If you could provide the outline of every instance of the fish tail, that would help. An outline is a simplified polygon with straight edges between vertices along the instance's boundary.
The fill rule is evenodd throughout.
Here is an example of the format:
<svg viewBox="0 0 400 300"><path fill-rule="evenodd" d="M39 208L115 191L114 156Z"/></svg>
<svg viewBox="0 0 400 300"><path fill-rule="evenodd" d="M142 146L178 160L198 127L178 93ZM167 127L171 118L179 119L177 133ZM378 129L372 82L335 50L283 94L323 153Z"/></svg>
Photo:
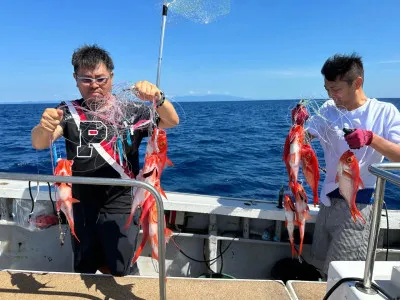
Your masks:
<svg viewBox="0 0 400 300"><path fill-rule="evenodd" d="M366 222L362 215L356 206L353 206L351 209L351 214L353 218L355 223L357 223L357 217L361 219L364 224L366 223Z"/></svg>
<svg viewBox="0 0 400 300"><path fill-rule="evenodd" d="M79 243L80 241L76 234L74 229L72 227L71 229L71 233L75 238Z"/></svg>
<svg viewBox="0 0 400 300"><path fill-rule="evenodd" d="M299 227L300 237L300 241L299 248L298 257L300 257L302 253L303 244L304 236L304 225L302 225Z"/></svg>
<svg viewBox="0 0 400 300"><path fill-rule="evenodd" d="M294 246L294 240L292 236L290 239L291 250L292 254L292 258L294 258L297 254L297 252Z"/></svg>
<svg viewBox="0 0 400 300"><path fill-rule="evenodd" d="M131 262L132 265L136 262L140 255L146 243L147 237L146 239L143 235L143 238L141 242L141 243L138 248L135 252L135 254Z"/></svg>
<svg viewBox="0 0 400 300"><path fill-rule="evenodd" d="M173 231L168 228L165 228L164 233L165 237L165 241L167 244L172 236L173 232Z"/></svg>
<svg viewBox="0 0 400 300"><path fill-rule="evenodd" d="M71 233L76 239L79 243L80 241L77 236L75 232L74 225L74 221L70 216L66 215L67 217L67 221L68 221Z"/></svg>
<svg viewBox="0 0 400 300"><path fill-rule="evenodd" d="M314 207L319 204L318 192L315 192L314 194L313 201Z"/></svg>
<svg viewBox="0 0 400 300"><path fill-rule="evenodd" d="M152 253L152 258L158 260L158 238L157 234L156 234L151 237Z"/></svg>

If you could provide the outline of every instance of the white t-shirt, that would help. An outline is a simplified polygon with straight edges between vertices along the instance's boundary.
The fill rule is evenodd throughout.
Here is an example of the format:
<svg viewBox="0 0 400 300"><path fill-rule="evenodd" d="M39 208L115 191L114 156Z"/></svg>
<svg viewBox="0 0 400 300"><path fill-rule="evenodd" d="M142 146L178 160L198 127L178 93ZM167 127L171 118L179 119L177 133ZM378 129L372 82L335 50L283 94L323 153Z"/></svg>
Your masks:
<svg viewBox="0 0 400 300"><path fill-rule="evenodd" d="M391 103L379 101L376 99L367 99L366 103L355 110L351 111L340 109L336 106L333 100L326 101L320 108L318 113L311 117L307 120L306 130L311 134L318 138L324 151L324 155L326 166L326 177L321 191L320 200L324 205L329 206L331 205L329 198L326 195L339 187L335 182L338 162L340 157L349 147L344 138L343 128L358 128L370 130L376 134L396 144L400 144L400 114L397 108ZM352 149L359 163L360 169L360 174L366 188L374 188L376 183L376 177L368 171L369 165L382 162L385 157L370 146L365 146L360 149Z"/></svg>

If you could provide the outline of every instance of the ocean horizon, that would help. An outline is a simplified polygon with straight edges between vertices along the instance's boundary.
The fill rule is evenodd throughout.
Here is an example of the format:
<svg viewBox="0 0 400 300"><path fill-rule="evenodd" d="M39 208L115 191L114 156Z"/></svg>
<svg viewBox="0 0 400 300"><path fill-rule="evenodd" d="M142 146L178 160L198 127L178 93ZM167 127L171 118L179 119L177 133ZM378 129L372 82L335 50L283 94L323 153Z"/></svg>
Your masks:
<svg viewBox="0 0 400 300"><path fill-rule="evenodd" d="M286 169L282 159L283 147L290 125L290 111L300 100L245 100L247 101L195 102L180 102L176 107L181 123L175 128L167 129L168 141L168 156L175 165L164 170L161 180L162 187L166 191L261 200L277 200L281 186L288 190ZM57 105L57 101L46 103L0 104L0 130L2 137L0 144L2 151L0 158L0 172L9 172L39 174L51 174L51 162L49 149L39 151L32 148L30 134L32 128L38 123L45 108ZM387 182L385 192L385 200L389 208L400 209L400 191L398 187ZM322 149L318 141L313 141L312 145L317 155L320 166L324 168L324 162ZM65 158L65 142L61 139L55 143L61 156ZM140 162L143 163L146 141L143 141L140 147ZM303 182L310 200L311 192L300 171L299 180ZM400 108L400 99L392 98L388 100ZM321 173L320 188L324 179L324 173Z"/></svg>

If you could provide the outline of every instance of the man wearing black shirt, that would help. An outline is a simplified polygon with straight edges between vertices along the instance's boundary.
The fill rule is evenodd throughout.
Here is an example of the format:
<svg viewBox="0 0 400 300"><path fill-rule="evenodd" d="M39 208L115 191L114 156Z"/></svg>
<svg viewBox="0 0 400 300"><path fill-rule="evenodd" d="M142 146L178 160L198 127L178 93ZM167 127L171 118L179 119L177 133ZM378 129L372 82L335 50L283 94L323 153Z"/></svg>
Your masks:
<svg viewBox="0 0 400 300"><path fill-rule="evenodd" d="M114 67L113 62L107 51L95 45L86 45L75 51L72 57L73 74L82 98L71 102L63 102L56 108L48 108L43 112L40 123L32 129L32 146L36 149L47 149L52 142L63 136L66 142L67 159L73 160L72 176L120 178L135 178L139 171L139 156L138 149L143 138L148 136L154 123L149 121L153 118L150 107L131 102L121 106L111 93ZM130 261L135 251L138 226L133 224L127 229L123 229L130 212L132 197L130 188L115 186L96 186L77 184L72 186L73 197L79 200L73 207L75 230L80 242L72 238L75 272L84 273L94 273L98 270L118 276L130 274ZM147 81L139 81L133 87L138 98L144 101L157 101L155 120L160 128L172 128L180 122L173 106L156 86ZM137 127L133 129L135 124L145 124ZM125 126L126 130L120 130ZM117 135L116 127L119 131Z"/></svg>

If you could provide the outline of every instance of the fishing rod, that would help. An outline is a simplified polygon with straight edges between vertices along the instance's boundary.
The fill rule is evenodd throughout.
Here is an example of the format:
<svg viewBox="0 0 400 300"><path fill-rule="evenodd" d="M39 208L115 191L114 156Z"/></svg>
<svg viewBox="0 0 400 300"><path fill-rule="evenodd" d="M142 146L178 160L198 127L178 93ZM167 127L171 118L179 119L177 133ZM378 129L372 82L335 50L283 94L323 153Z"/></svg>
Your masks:
<svg viewBox="0 0 400 300"><path fill-rule="evenodd" d="M176 1L177 0L172 0L174 1L166 3L163 5L162 14L162 24L161 28L160 45L159 52L158 65L157 72L156 85L159 89L160 88L160 84L161 68L162 58L164 42L165 29L167 16L168 11L168 7Z"/></svg>

